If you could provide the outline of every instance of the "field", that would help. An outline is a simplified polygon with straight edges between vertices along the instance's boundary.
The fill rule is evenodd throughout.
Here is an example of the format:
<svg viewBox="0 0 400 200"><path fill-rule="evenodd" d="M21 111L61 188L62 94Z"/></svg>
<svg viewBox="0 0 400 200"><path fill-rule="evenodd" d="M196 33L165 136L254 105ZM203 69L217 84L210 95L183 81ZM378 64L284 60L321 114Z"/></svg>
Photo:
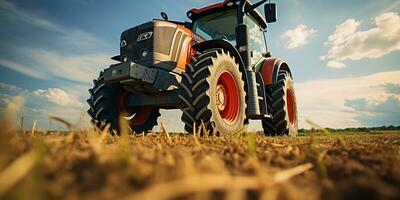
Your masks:
<svg viewBox="0 0 400 200"><path fill-rule="evenodd" d="M106 135L102 136L94 132L85 132L66 135L18 134L1 136L1 165L0 194L3 199L160 199L179 199L183 198L212 199L331 199L345 198L350 199L400 199L400 133L365 135L330 135L269 138L253 134L247 135L216 137L195 137L187 135L168 135L164 133L156 134L119 137Z"/></svg>
<svg viewBox="0 0 400 200"><path fill-rule="evenodd" d="M173 134L164 129L158 133L143 135L129 135L124 130L121 136L112 136L107 133L94 130L76 131L66 134L57 133L47 134L36 132L28 132L22 133L15 128L9 117L2 117L1 122L3 129L0 136L0 199L400 199L400 132L368 133L313 133L296 137L267 137L253 133L218 136L209 136Z"/></svg>

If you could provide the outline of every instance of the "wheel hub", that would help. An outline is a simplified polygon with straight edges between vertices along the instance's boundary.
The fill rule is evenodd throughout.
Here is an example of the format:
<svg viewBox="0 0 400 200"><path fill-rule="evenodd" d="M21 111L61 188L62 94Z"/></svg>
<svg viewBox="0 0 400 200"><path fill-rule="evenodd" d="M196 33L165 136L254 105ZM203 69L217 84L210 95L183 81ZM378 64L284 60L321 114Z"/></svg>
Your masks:
<svg viewBox="0 0 400 200"><path fill-rule="evenodd" d="M231 72L227 71L223 71L218 79L216 90L216 105L218 109L220 115L224 122L228 124L234 124L238 119L240 106L239 89L236 82L235 78Z"/></svg>
<svg viewBox="0 0 400 200"><path fill-rule="evenodd" d="M290 124L294 124L295 120L296 122L295 107L295 101L293 95L292 90L288 89L286 91L286 98L287 110Z"/></svg>
<svg viewBox="0 0 400 200"><path fill-rule="evenodd" d="M121 115L123 119L129 121L130 125L134 126L138 126L142 125L150 118L152 111L152 107L148 106L141 107L132 109L127 108L125 104L125 101L129 93L125 92L122 92L118 99L120 115Z"/></svg>
<svg viewBox="0 0 400 200"><path fill-rule="evenodd" d="M225 109L227 103L226 99L227 101L227 96L226 91L224 87L224 86L219 84L218 86L217 84L216 99L217 106L219 110L220 111L221 111Z"/></svg>

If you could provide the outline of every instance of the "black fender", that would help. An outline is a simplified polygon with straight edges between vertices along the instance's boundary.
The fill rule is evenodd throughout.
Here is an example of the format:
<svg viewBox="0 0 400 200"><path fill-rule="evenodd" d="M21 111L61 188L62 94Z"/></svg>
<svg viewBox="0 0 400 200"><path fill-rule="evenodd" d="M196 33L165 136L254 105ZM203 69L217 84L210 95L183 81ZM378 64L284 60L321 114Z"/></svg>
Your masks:
<svg viewBox="0 0 400 200"><path fill-rule="evenodd" d="M116 56L111 57L112 60L122 62L121 60L121 56L120 55L116 55Z"/></svg>
<svg viewBox="0 0 400 200"><path fill-rule="evenodd" d="M267 58L265 58L261 61L256 64L256 72L257 72L261 73L264 83L267 85L275 83L277 80L279 71L282 70L286 70L292 77L292 74L289 66L286 62L279 58L271 57Z"/></svg>
<svg viewBox="0 0 400 200"><path fill-rule="evenodd" d="M266 89L272 87L276 83L278 79L278 75L280 70L284 70L286 71L292 76L289 66L286 62L278 58L270 57L266 57L268 58L263 57L254 66L260 86L263 85L261 90L261 93L263 96L264 101L260 102L260 109L262 114L265 114L271 116L270 109L268 103L268 102L264 100L267 98Z"/></svg>
<svg viewBox="0 0 400 200"><path fill-rule="evenodd" d="M198 43L192 46L192 49L199 52L203 52L212 49L223 49L229 52L234 57L236 61L239 65L239 70L241 71L242 75L242 79L244 80L245 84L245 90L247 94L249 90L250 90L249 85L247 82L247 74L246 67L237 49L228 41L224 39L219 39L215 40L210 40Z"/></svg>

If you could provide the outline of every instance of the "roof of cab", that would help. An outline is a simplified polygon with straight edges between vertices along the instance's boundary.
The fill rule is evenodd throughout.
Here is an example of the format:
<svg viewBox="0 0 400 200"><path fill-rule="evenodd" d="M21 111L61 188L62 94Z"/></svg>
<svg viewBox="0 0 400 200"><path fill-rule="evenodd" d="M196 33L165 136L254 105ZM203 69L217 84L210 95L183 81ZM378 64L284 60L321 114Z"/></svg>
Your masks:
<svg viewBox="0 0 400 200"><path fill-rule="evenodd" d="M198 9L194 8L188 11L187 15L191 20L195 21L199 17L214 13L214 12L223 11L229 9L230 9L234 6L237 6L234 0L226 0L220 3L214 4ZM255 18L260 26L264 29L268 26L264 18L257 10L253 10L250 14L251 16ZM248 6L252 5L250 1L246 0L246 6Z"/></svg>

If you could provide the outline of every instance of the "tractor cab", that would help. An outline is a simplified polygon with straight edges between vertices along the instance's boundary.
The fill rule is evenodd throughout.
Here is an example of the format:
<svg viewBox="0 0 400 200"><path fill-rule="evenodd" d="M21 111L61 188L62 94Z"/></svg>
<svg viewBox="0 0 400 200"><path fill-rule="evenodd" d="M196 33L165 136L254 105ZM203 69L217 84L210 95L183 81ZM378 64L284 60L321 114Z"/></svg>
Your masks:
<svg viewBox="0 0 400 200"><path fill-rule="evenodd" d="M193 21L192 30L195 34L199 36L204 40L218 40L223 39L229 42L237 48L236 39L236 28L238 24L238 5L235 1L227 1L212 5L199 9L192 9L187 12L187 16ZM267 26L266 20L255 8L247 13L244 13L243 19L248 28L251 63L254 64L258 61L267 50L265 36L265 30ZM245 7L249 9L252 5L249 1L245 1Z"/></svg>

